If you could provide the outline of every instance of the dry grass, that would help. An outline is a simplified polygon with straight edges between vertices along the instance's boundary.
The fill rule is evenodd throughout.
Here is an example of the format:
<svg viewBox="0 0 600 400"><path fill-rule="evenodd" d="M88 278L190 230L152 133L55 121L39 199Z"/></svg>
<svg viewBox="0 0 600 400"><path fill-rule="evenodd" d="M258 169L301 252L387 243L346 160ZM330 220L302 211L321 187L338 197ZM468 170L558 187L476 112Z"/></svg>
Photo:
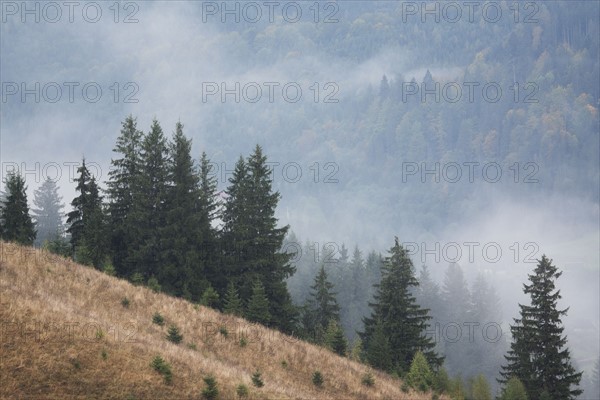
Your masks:
<svg viewBox="0 0 600 400"><path fill-rule="evenodd" d="M204 385L202 378L210 373L216 377L221 399L237 399L236 388L242 382L249 388L249 399L431 399L431 394L404 393L400 390L401 382L374 370L375 386L370 388L361 385L361 377L370 370L367 366L337 356L331 352L243 320L139 287L59 257L38 250L0 242L0 311L2 327L0 345L0 398L42 398L199 399ZM173 375L172 383L168 384L149 364L157 354L170 363ZM178 326L184 338L182 344L176 345L165 339L169 324ZM311 380L314 370L320 370L326 380L322 389L315 388ZM252 385L251 376L256 369L261 371L265 386L259 389ZM165 317L165 326L153 325L152 316L157 311ZM244 347L239 346L239 338L244 335L248 344ZM128 308L120 303L125 296L131 302ZM228 331L227 338L218 331L223 325ZM195 344L196 350L189 348L187 344Z"/></svg>

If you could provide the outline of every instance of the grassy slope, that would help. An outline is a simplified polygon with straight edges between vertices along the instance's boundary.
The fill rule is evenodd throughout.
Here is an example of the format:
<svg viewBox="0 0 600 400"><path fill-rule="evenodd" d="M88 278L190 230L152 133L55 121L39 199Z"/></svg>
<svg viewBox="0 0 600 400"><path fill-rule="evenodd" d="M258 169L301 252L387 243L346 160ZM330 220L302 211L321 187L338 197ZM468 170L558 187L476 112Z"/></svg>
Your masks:
<svg viewBox="0 0 600 400"><path fill-rule="evenodd" d="M280 333L182 300L156 293L72 262L37 250L0 242L1 248L0 279L0 314L2 326L0 345L0 398L153 398L200 398L204 375L213 374L216 378L222 399L236 399L236 386L243 382L250 390L250 399L347 399L430 399L432 394L403 393L400 389L401 382L386 375L373 371L376 382L372 389L361 385L361 378L370 368ZM173 379L169 386L149 365L155 355L160 355L172 365ZM182 344L175 345L165 339L167 328L172 323L179 327L184 337ZM318 369L324 374L325 382L323 389L316 389L311 382L312 372ZM257 369L261 369L265 387L258 389L251 384L251 375ZM152 323L152 314L160 312L167 321L162 327ZM239 337L243 331L249 343L244 347L239 346ZM220 326L226 326L229 333L226 338L217 331ZM128 309L120 303L125 296L131 301ZM187 346L191 343L196 344L196 351Z"/></svg>

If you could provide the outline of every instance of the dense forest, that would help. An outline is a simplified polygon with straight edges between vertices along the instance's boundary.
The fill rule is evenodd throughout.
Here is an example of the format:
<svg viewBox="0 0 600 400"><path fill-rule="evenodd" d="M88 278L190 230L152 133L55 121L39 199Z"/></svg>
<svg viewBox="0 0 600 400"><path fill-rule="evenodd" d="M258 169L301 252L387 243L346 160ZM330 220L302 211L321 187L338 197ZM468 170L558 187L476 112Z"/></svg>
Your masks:
<svg viewBox="0 0 600 400"><path fill-rule="evenodd" d="M93 48L86 37L70 38L64 49L60 30L46 32L49 44L40 59L56 53L94 72L98 82L137 81L141 103L68 104L66 111L55 104L2 101L3 138L40 147L1 154L14 169L3 174L0 226L1 240L37 246L131 282L278 329L405 379L414 387L432 388L458 399L598 399L598 305L580 306L598 297L597 225L600 179L600 3L593 1L489 2L503 17L492 20L479 4L471 15L463 4L461 18L451 22L448 14L422 14L422 2L340 1L319 3L302 2L303 17L298 22L237 19L206 15L203 3L187 2L171 9L159 3L141 7L140 23L126 32L127 46ZM409 251L405 244L463 240L469 223L475 240L510 238L502 249L510 260L512 244L534 243L538 252L503 263L428 258ZM32 162L78 160L74 180L34 179L17 170L44 146L43 153L60 154L65 160L40 156ZM254 82L264 90L259 102L235 101L233 96L207 96L203 88L221 82L229 88ZM20 49L0 39L13 64L1 63L7 81L36 77L38 63L20 62ZM295 83L303 89L301 101L266 100L264 82ZM536 229L551 232L568 251L556 256L524 226L543 221ZM144 28L157 14L176 23L160 34ZM41 23L10 42L26 49ZM125 28L111 24L107 43L118 39ZM162 50L160 57L140 50L147 40ZM105 51L112 62L100 69L91 64ZM21 28L11 19L0 27L4 36ZM37 123L51 139L39 145ZM55 73L69 81L68 68ZM428 2L431 7L448 8L441 2Z"/></svg>
<svg viewBox="0 0 600 400"><path fill-rule="evenodd" d="M303 246L287 226L279 227L275 213L281 194L273 190L271 172L261 148L258 144L247 158L240 156L226 190L219 192L205 152L197 162L191 155L191 142L178 122L170 139L166 138L157 119L146 134L137 128L137 120L131 115L124 120L115 148L110 177L103 190L82 159L75 182L78 195L71 201L71 211L66 214L66 225L62 221L63 202L53 181L47 180L36 191L31 218L24 179L18 172L7 176L0 214L0 238L27 245L40 243L49 251L148 287L274 328L328 348L338 354L368 363L373 367L403 377L417 389L447 392L454 398L487 398L495 393L506 399L529 398L575 399L584 392L579 387L583 373L573 367L561 318L568 311L556 308L560 293L554 282L563 274L544 255L522 290L531 296L531 306L520 305L522 315L510 325L512 343L502 333L500 301L492 286L481 273L470 288L458 263L449 264L442 286L433 280L425 264L418 273L407 251L396 238L386 257L371 250L365 258L357 246L351 256L343 244L339 252L332 246L316 247L308 241ZM585 385L588 394L597 391L598 382L592 377Z"/></svg>

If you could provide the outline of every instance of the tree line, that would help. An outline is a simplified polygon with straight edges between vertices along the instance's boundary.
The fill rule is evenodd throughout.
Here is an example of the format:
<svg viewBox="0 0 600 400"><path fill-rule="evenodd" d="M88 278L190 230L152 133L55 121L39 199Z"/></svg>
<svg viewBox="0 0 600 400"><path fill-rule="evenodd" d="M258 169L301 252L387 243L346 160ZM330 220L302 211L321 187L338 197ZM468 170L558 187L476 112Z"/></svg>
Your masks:
<svg viewBox="0 0 600 400"><path fill-rule="evenodd" d="M55 184L47 180L36 193L34 219L30 216L24 179L17 173L7 175L0 214L0 234L3 240L32 245L38 233L50 238L45 244L49 250L72 257L77 261L150 287L309 339L341 355L353 357L378 369L404 377L423 388L450 392L454 398L480 398L474 392L489 392L485 368L488 348L461 342L444 342L442 348L427 334L436 318L450 323L464 320L465 314L483 320L490 317L496 308L493 293L482 278L477 279L470 294L459 266L450 265L442 290L431 279L425 266L417 277L411 258L396 238L385 259L371 252L365 263L357 247L350 262L345 249L341 257L344 273L352 272L354 281L374 282L367 296L358 292L340 271L331 281L323 264L316 271L309 293L301 307L294 306L287 282L297 269L290 261L293 254L282 251L289 226L279 227L275 212L280 196L273 188L266 157L258 144L247 158L240 156L226 190L219 194L207 155L203 153L197 166L191 154L191 140L184 135L182 123L178 123L170 140L166 138L158 121L154 120L148 133L138 130L135 118L129 116L124 121L114 151L117 156L113 159L106 190L102 190L83 160L77 171L76 191L63 233L60 198ZM520 315L511 326L512 340L498 380L503 386L502 395L504 399L574 399L583 392L578 386L582 375L572 364L561 320L568 310L558 310L557 301L561 297L555 283L562 273L544 255L522 289L531 299L531 305L520 305ZM459 384L446 383L444 366L456 371L461 368L460 356L474 352L479 375L467 391ZM347 324L358 316L346 307L340 307L339 299L353 303L366 302L369 311L362 315L361 327L353 349L349 348L341 316ZM335 290L338 286L344 292L340 298ZM442 308L438 302L451 304L450 308Z"/></svg>

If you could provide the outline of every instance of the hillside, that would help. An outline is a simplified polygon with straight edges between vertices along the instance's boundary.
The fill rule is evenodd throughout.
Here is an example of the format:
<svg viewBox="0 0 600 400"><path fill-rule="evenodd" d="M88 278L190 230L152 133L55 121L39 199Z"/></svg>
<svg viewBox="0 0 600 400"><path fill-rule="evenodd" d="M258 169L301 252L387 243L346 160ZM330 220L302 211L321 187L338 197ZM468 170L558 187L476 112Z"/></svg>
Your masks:
<svg viewBox="0 0 600 400"><path fill-rule="evenodd" d="M0 282L2 333L0 345L1 398L119 398L123 399L198 398L205 385L202 378L210 374L215 376L222 399L237 399L236 387L242 383L249 387L249 399L430 399L432 394L402 393L400 381L372 370L375 380L374 388L361 385L361 377L370 370L367 366L337 356L329 351L282 334L183 300L157 293L39 250L1 242ZM157 354L171 365L172 381L169 385L150 365ZM177 345L165 339L170 324L176 325L183 335L183 341ZM316 389L311 380L314 370L321 370L325 381L322 389ZM258 368L262 373L265 387L257 388L252 385L251 376ZM164 316L165 323L162 327L153 323L153 315L157 312ZM221 326L227 328L227 336L220 333ZM242 334L248 345L239 345Z"/></svg>

